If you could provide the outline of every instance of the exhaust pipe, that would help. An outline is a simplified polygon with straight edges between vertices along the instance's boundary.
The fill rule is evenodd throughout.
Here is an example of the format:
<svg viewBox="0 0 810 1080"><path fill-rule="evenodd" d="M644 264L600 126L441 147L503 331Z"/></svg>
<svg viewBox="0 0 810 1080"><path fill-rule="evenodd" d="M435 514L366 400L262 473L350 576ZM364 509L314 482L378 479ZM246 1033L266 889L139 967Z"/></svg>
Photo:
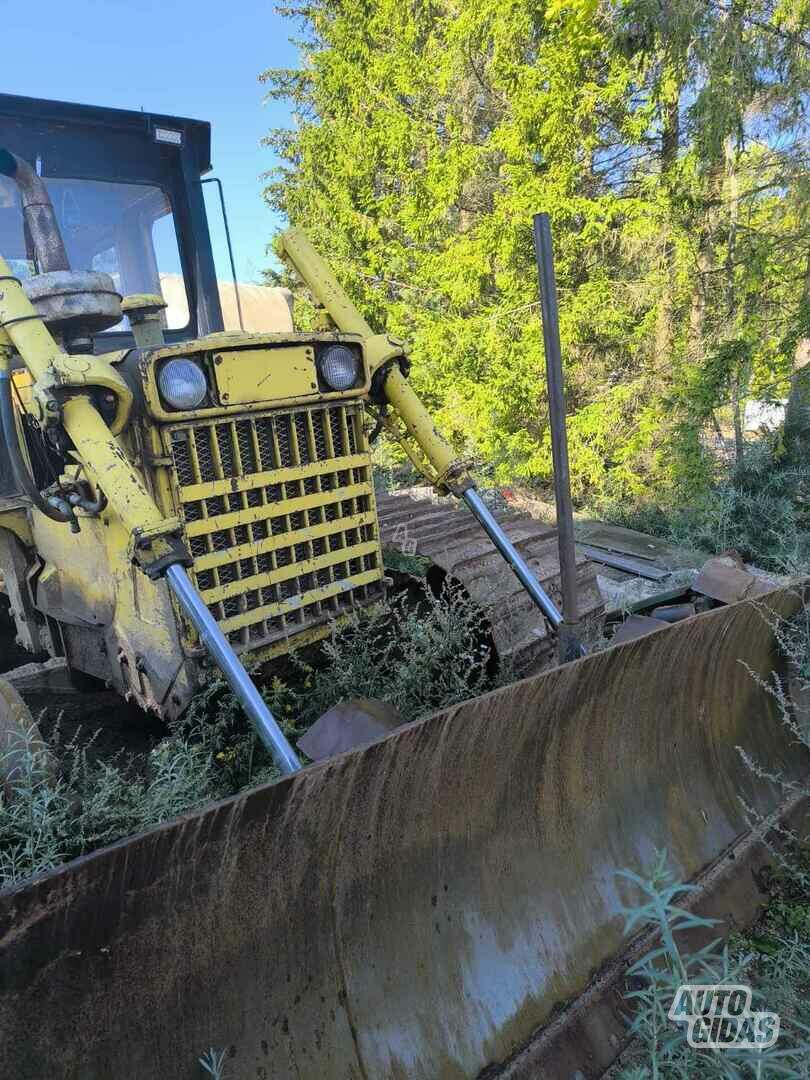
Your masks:
<svg viewBox="0 0 810 1080"><path fill-rule="evenodd" d="M20 193L25 224L32 243L38 273L42 274L57 271L69 271L71 267L51 200L45 185L30 164L5 148L0 148L0 173L14 180Z"/></svg>

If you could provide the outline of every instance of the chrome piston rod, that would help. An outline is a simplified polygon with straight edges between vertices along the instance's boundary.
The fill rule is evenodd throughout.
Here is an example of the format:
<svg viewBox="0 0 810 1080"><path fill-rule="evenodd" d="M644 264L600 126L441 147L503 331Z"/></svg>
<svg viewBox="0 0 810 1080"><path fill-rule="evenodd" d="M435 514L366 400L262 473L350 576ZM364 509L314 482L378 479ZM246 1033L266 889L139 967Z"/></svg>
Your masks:
<svg viewBox="0 0 810 1080"><path fill-rule="evenodd" d="M562 614L553 601L541 586L527 564L512 543L476 490L471 487L463 492L462 497L503 557L507 561L533 601L556 630L563 622Z"/></svg>
<svg viewBox="0 0 810 1080"><path fill-rule="evenodd" d="M282 774L289 774L301 769L301 763L256 687L191 582L184 568L176 564L169 567L166 573L168 583L186 615L194 626L211 657L216 662Z"/></svg>

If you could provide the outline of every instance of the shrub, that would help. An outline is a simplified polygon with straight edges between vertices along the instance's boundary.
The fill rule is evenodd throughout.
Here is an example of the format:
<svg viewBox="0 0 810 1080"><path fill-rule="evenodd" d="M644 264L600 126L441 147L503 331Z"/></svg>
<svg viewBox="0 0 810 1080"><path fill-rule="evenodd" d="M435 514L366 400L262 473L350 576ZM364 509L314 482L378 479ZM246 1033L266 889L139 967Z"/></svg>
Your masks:
<svg viewBox="0 0 810 1080"><path fill-rule="evenodd" d="M136 772L134 761L120 757L114 762L93 760L88 742L81 746L79 733L62 751L59 775L53 776L42 761L42 751L33 736L28 739L28 749L8 799L0 793L0 885L14 884L31 875L48 870L78 856L164 821L212 797L209 754L206 745L169 737L150 752L143 776Z"/></svg>
<svg viewBox="0 0 810 1080"><path fill-rule="evenodd" d="M481 614L459 589L446 588L438 599L425 588L417 608L402 594L370 613L360 614L336 631L324 647L320 664L303 668L309 682L298 700L301 722L307 727L334 703L352 697L382 698L395 706L406 721L415 720L431 712L485 692L494 685L489 673L491 656Z"/></svg>
<svg viewBox="0 0 810 1080"><path fill-rule="evenodd" d="M778 573L795 574L807 573L810 566L810 471L793 450L787 450L780 438L770 438L748 447L742 461L730 469L704 497L688 506L671 505L663 506L647 500L628 505L602 504L595 509L607 521L666 538L682 546L714 555L735 548L747 562Z"/></svg>

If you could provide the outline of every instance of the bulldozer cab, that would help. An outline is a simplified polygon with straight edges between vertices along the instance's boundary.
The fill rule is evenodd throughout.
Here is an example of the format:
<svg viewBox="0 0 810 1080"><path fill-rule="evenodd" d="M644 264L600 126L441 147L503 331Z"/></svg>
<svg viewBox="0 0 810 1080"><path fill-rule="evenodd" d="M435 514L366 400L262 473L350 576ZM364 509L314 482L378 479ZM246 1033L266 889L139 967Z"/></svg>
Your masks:
<svg viewBox="0 0 810 1080"><path fill-rule="evenodd" d="M109 273L120 295L162 294L167 305L163 315L165 341L169 344L191 339L225 328L200 178L210 170L210 124L186 119L0 94L0 144L32 165L47 187L72 269ZM0 247L16 276L24 280L38 272L33 245L24 224L19 191L11 179L0 175ZM129 348L134 342L126 315L117 325L94 335L94 352L103 353Z"/></svg>

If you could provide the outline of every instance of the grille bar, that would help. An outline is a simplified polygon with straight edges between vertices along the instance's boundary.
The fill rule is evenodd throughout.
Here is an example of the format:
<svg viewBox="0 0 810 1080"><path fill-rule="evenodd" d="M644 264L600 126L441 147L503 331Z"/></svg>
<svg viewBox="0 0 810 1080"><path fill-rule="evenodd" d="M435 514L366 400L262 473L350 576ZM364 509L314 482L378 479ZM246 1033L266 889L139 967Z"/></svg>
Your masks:
<svg viewBox="0 0 810 1080"><path fill-rule="evenodd" d="M192 485L181 490L183 504L217 496L221 496L319 476L322 471L322 463L317 463L270 471L244 476L236 476ZM368 462L366 455L353 455L335 459L333 465L335 470L345 470L358 466L366 466Z"/></svg>
<svg viewBox="0 0 810 1080"><path fill-rule="evenodd" d="M321 600L327 600L352 587L352 583L348 581L338 581L330 585L308 591L289 598L288 600L267 605L263 608L227 619L220 623L220 628L227 634L246 625L257 617L273 618L301 608ZM374 579L374 571L357 576L354 586L371 583Z"/></svg>
<svg viewBox="0 0 810 1080"><path fill-rule="evenodd" d="M346 561L346 551L341 549L315 558L309 559L280 568L269 573L243 578L229 584L202 591L201 595L208 605L239 594L247 589L253 590L260 589L306 574L311 574L319 570L334 566ZM376 543L372 541L351 549L352 558L373 553L376 549Z"/></svg>
<svg viewBox="0 0 810 1080"><path fill-rule="evenodd" d="M291 544L296 545L326 537L334 532L334 525L331 521L296 531L285 535L271 536L261 541L239 545L232 549L228 549L201 556L195 560L195 569L199 572L229 563L235 559L241 560L276 551ZM343 519L343 528L355 529L368 525L372 525L377 521L374 513L366 513Z"/></svg>
<svg viewBox="0 0 810 1080"><path fill-rule="evenodd" d="M361 483L316 495L310 495L286 499L277 503L205 517L203 520L192 521L186 525L187 536L194 537L272 518L291 518L302 512L316 509L335 503L336 498L346 501L361 496L369 496L374 492L371 483Z"/></svg>
<svg viewBox="0 0 810 1080"><path fill-rule="evenodd" d="M292 648L296 635L382 595L382 566L368 444L363 426L363 403L353 401L255 413L243 418L206 420L167 427L164 434L173 464L176 500L194 561L191 573L204 600L237 652L289 639Z"/></svg>

